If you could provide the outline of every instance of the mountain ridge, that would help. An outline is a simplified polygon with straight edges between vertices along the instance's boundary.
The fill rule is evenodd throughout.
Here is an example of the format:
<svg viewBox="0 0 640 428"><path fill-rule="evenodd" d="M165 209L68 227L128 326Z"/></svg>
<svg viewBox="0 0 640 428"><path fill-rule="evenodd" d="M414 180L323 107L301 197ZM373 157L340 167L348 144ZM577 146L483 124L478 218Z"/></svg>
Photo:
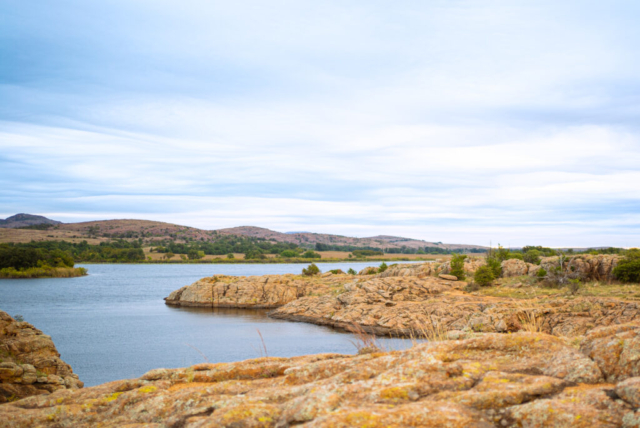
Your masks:
<svg viewBox="0 0 640 428"><path fill-rule="evenodd" d="M142 239L147 241L169 239L179 241L186 240L214 240L217 234L251 237L279 242L294 243L302 247L312 248L319 244L336 247L369 247L379 249L391 249L395 252L403 248L416 249L420 248L461 249L486 249L487 247L470 244L449 244L388 235L380 235L362 238L323 233L301 232L287 233L256 226L241 226L212 230L208 230L157 221L129 219L120 219L67 223L58 222L45 217L26 214L20 214L17 216L29 216L31 224L19 225L12 220L9 225L2 226L6 229L13 229L36 224L51 224L50 228L42 231L30 230L31 239L48 240L56 237L56 232L64 233L60 240L72 235L76 239L88 238L97 239ZM6 239L0 239L4 242L12 242ZM16 217L12 216L2 222Z"/></svg>

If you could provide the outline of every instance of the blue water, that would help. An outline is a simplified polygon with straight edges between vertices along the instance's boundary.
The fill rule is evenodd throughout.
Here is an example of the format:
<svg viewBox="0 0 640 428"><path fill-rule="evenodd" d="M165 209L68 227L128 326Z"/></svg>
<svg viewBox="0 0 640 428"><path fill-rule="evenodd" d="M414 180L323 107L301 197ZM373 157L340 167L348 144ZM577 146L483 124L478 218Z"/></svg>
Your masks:
<svg viewBox="0 0 640 428"><path fill-rule="evenodd" d="M78 265L88 269L89 276L74 278L0 280L0 309L13 316L19 314L52 338L63 360L70 364L87 387L118 379L138 377L152 369L182 367L204 362L229 362L264 356L264 349L258 331L262 334L268 355L284 357L327 352L354 354L353 335L328 328L267 318L265 310L175 308L166 306L163 300L171 291L213 274L252 275L299 273L304 266L299 264L157 264L90 264ZM323 272L339 268L345 271L351 267L357 271L379 263L317 263ZM405 340L385 339L382 344L395 350L409 345Z"/></svg>

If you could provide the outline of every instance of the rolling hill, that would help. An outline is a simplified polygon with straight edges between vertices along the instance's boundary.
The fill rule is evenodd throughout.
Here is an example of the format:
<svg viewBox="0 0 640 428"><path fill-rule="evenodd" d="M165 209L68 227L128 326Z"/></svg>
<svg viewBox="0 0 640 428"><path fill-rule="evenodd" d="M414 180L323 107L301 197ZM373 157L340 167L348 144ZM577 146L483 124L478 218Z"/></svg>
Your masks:
<svg viewBox="0 0 640 428"><path fill-rule="evenodd" d="M201 241L215 241L218 235L230 235L251 237L279 242L294 243L302 247L315 248L315 244L324 244L328 246L340 246L367 247L379 249L392 249L396 252L404 247L412 249L426 248L482 250L487 247L468 244L448 244L401 237L383 235L361 238L342 236L338 235L306 232L284 233L253 226L244 226L215 230L207 230L156 221L127 219L94 221L74 223L63 223L48 219L45 217L26 214L19 214L2 221L4 225L0 232L0 242L22 242L63 239L76 242L85 239L95 243L116 239L142 239L146 244L154 241L171 240L178 242ZM22 229L38 224L44 225L44 230Z"/></svg>

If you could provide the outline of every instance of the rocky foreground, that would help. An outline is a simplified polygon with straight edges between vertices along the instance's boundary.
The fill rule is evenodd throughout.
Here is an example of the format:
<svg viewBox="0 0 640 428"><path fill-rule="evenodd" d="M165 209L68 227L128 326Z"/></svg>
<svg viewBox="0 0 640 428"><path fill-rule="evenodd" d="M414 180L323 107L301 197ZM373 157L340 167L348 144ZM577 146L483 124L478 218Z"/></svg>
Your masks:
<svg viewBox="0 0 640 428"><path fill-rule="evenodd" d="M45 395L58 390L72 390L80 388L84 385L73 372L70 366L60 359L60 355L50 337L27 322L19 322L15 320L5 312L0 311L0 403L12 401L33 395Z"/></svg>
<svg viewBox="0 0 640 428"><path fill-rule="evenodd" d="M640 376L640 324L627 324L597 329L587 336L578 349L557 337L540 333L480 334L468 339L424 343L404 351L378 352L359 355L324 354L292 358L264 358L224 364L202 364L183 369L154 369L138 379L117 381L78 390L60 389L49 395L36 396L0 405L0 425L15 427L51 426L64 427L120 426L135 427L443 427L640 427Z"/></svg>
<svg viewBox="0 0 640 428"><path fill-rule="evenodd" d="M446 333L456 338L472 332L511 333L521 331L537 331L560 336L583 336L595 328L640 320L640 303L607 297L539 297L525 300L474 295L464 291L467 284L447 274L449 270L448 262L398 265L378 274L374 268L368 268L356 275L326 273L318 277L308 277L297 275L275 275L244 277L216 276L205 278L171 293L166 299L166 304L178 306L257 308L275 309L268 315L274 318L311 323L349 330L356 326L368 333L401 337L432 337L434 333ZM571 264L584 280L612 281L612 271L618 256L587 256L574 257ZM519 260L508 260L502 263L504 277L534 276L541 267L550 270L559 259L555 257L543 259L541 265L532 265ZM483 264L483 260L467 259L465 269L470 274Z"/></svg>

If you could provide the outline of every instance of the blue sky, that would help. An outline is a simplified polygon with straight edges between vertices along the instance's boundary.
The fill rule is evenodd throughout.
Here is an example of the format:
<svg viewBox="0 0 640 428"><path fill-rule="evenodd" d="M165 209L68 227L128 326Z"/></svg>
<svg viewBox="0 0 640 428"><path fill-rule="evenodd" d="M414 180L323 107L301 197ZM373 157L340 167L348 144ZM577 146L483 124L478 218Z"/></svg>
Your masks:
<svg viewBox="0 0 640 428"><path fill-rule="evenodd" d="M640 246L640 25L640 3L633 1L414 1L399 2L363 1L126 1L33 0L0 2L0 218L24 211L66 221L123 218L154 219L209 229L252 224L281 231L302 230L358 236L389 234L456 243L566 246Z"/></svg>

